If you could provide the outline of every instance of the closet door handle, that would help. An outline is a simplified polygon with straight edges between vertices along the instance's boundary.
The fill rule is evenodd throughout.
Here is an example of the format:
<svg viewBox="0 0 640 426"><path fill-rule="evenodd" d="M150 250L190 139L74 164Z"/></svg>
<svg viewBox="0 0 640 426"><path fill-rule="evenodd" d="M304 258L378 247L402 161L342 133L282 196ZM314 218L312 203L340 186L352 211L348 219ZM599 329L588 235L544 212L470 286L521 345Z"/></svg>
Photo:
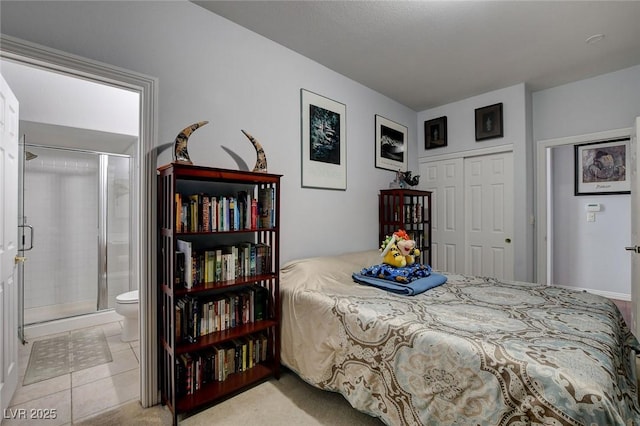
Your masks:
<svg viewBox="0 0 640 426"><path fill-rule="evenodd" d="M640 246L636 246L638 245L631 247L625 247L625 250L629 251L633 251L637 253L640 253Z"/></svg>

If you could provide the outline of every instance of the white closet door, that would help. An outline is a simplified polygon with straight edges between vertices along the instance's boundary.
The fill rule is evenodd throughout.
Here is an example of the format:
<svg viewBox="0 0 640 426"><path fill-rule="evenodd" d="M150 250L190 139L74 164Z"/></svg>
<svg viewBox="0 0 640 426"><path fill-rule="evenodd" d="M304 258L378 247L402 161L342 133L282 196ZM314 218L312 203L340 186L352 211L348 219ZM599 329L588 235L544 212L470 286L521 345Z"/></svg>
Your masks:
<svg viewBox="0 0 640 426"><path fill-rule="evenodd" d="M469 274L494 277L499 279L512 280L514 276L513 233L513 154L509 152L482 156L466 158L464 162L465 210L466 251L465 255L466 261L465 272Z"/></svg>
<svg viewBox="0 0 640 426"><path fill-rule="evenodd" d="M464 211L463 207L464 199L464 180L463 157L454 159L424 163L420 165L421 182L420 189L432 192L432 204L433 208L432 215L432 266L435 270L462 273L464 272Z"/></svg>

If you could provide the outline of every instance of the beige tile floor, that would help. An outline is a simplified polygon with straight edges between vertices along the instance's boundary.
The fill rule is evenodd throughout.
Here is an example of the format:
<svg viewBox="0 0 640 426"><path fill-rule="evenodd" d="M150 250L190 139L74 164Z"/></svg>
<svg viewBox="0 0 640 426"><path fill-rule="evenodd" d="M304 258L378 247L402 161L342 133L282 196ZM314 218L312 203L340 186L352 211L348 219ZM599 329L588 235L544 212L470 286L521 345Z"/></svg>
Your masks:
<svg viewBox="0 0 640 426"><path fill-rule="evenodd" d="M139 400L139 341L126 343L119 340L122 327L121 322L114 322L94 327L103 329L113 358L111 362L22 387L22 381L28 364L31 348L34 341L54 336L45 336L31 340L19 349L20 367L20 374L18 386L7 413L26 413L26 419L13 419L5 417L2 421L2 426L48 425L46 426L71 425L105 411L132 401ZM45 419L31 419L31 414L53 414L55 409L55 418Z"/></svg>

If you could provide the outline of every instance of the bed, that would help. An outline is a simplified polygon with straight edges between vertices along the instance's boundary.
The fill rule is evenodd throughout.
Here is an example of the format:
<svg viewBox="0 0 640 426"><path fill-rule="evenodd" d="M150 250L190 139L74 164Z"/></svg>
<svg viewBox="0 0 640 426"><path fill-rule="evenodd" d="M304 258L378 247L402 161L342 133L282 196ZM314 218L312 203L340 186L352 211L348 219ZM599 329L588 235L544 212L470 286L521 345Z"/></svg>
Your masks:
<svg viewBox="0 0 640 426"><path fill-rule="evenodd" d="M281 268L282 333L281 358L283 365L317 388L341 393L354 408L379 418L387 425L640 425L640 412L635 360L638 342L628 328L615 304L606 298L588 293L523 282L502 282L494 279L445 273L446 283L414 296L401 295L353 282L352 274L381 261L377 250L340 255L293 260Z"/></svg>

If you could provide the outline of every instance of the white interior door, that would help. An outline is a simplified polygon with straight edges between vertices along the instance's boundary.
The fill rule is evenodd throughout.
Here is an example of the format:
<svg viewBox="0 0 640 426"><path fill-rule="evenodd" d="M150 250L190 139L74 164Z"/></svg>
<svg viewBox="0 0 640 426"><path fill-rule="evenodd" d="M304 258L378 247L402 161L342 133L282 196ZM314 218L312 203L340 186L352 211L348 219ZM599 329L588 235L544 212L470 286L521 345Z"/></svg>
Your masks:
<svg viewBox="0 0 640 426"><path fill-rule="evenodd" d="M513 153L510 152L466 158L464 165L465 187L465 209L466 251L465 255L466 273L474 275L494 277L499 279L512 280L514 276L514 262L513 245L511 241L513 234Z"/></svg>
<svg viewBox="0 0 640 426"><path fill-rule="evenodd" d="M10 403L17 385L18 375L18 294L15 263L17 259L18 184L18 101L2 76L0 75L0 255L0 339L1 348L0 353L0 403L3 413Z"/></svg>
<svg viewBox="0 0 640 426"><path fill-rule="evenodd" d="M632 312L631 327L634 334L638 337L640 313L640 195L638 192L640 189L640 162L637 155L638 150L637 143L640 132L640 117L638 117L632 127L632 131L630 143L630 159L631 171L630 175L631 191L631 241L632 247L627 247L631 256L631 282L632 304Z"/></svg>
<svg viewBox="0 0 640 426"><path fill-rule="evenodd" d="M464 165L463 158L455 158L453 159L430 162L421 164L420 169L421 180L420 189L432 192L432 265L436 270L460 273L464 273Z"/></svg>

